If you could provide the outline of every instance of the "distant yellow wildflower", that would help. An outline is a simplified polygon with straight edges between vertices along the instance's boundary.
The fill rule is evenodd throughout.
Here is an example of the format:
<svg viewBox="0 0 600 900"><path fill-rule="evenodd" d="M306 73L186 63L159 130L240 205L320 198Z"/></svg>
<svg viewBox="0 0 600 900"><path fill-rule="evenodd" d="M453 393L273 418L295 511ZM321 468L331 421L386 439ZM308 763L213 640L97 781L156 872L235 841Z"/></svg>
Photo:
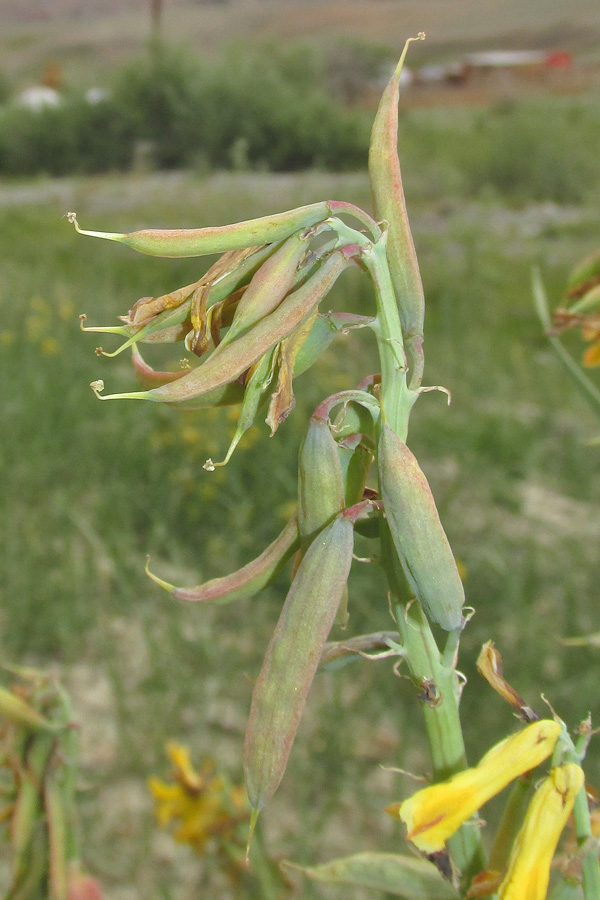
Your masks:
<svg viewBox="0 0 600 900"><path fill-rule="evenodd" d="M523 825L514 843L506 874L500 886L498 900L545 900L549 882L551 863L562 831L572 810L575 798L584 784L584 773L578 765L570 763L551 771L530 802Z"/></svg>
<svg viewBox="0 0 600 900"><path fill-rule="evenodd" d="M215 774L212 762L204 763L201 771L197 773L192 765L188 748L171 742L167 747L167 753L173 765L174 783L166 783L157 778L150 778L148 783L155 800L155 810L158 822L163 827L167 827L172 823L178 824L173 835L176 841L188 844L199 852L203 852L209 839L232 840L238 825L248 819L247 799L243 788L230 785L223 776Z"/></svg>
<svg viewBox="0 0 600 900"><path fill-rule="evenodd" d="M407 839L413 842L418 849L429 854L442 850L446 842L458 829L467 820L490 799L506 787L511 781L538 765L551 754L561 730L560 724L550 720L541 720L530 725L518 733L497 744L484 756L476 767L467 769L444 782L427 787L403 802L387 809L392 814L397 814L408 827Z"/></svg>

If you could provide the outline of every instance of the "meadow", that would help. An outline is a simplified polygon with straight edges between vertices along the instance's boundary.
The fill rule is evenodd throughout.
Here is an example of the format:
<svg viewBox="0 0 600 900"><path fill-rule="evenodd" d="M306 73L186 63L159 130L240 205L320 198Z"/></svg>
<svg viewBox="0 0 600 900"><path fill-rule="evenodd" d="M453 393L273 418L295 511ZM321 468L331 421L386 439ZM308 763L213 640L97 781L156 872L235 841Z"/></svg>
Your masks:
<svg viewBox="0 0 600 900"><path fill-rule="evenodd" d="M78 315L85 312L90 324L113 324L140 296L158 295L199 278L204 261L150 259L121 247L78 237L62 216L74 208L83 227L123 231L145 226L195 226L247 218L329 197L370 206L366 174L332 174L315 171L297 174L175 172L6 182L0 185L0 368L3 436L0 457L4 514L0 521L0 635L3 659L55 669L71 692L82 731L81 809L85 860L115 900L193 897L204 884L215 898L230 896L220 873L156 828L146 778L165 771L164 745L170 738L189 745L196 760L210 755L239 780L243 737L252 684L285 593L285 577L248 604L200 609L176 605L144 575L145 555L167 580L189 584L232 570L259 553L279 531L295 501L296 457L308 416L322 396L353 385L376 364L367 335L339 337L313 372L299 380L297 408L271 441L262 422L247 435L226 468L207 474L202 463L225 452L234 423L230 412L185 412L143 403L98 403L87 385L102 377L110 390L124 389L135 381L127 358L108 360L93 355L99 336L80 333ZM442 384L453 393L450 409L436 393L421 400L412 416L410 443L430 479L450 541L464 568L468 603L477 610L460 646L467 685L461 702L469 753L474 760L505 730L511 713L480 680L473 665L480 645L491 637L503 655L505 674L532 706L542 710L541 691L572 727L590 711L597 717L597 648L567 648L560 638L600 631L598 607L599 474L598 421L564 373L542 333L531 300L531 267L540 266L551 300L558 305L570 266L599 243L600 174L590 137L595 114L590 99L551 99L484 110L423 110L404 114L401 147L408 203L427 296L426 384ZM427 770L419 715L410 686L383 662L362 662L318 676L282 786L264 817L265 836L275 855L310 863L359 849L395 849L401 830L382 810L408 789L404 777L381 767ZM350 584L350 634L390 627L387 603L374 566L356 564ZM368 314L374 309L366 280L348 272L326 305ZM317 888L297 880L297 897L363 898L359 891ZM592 741L588 773L600 784L600 749ZM572 351L580 355L583 345L573 336Z"/></svg>

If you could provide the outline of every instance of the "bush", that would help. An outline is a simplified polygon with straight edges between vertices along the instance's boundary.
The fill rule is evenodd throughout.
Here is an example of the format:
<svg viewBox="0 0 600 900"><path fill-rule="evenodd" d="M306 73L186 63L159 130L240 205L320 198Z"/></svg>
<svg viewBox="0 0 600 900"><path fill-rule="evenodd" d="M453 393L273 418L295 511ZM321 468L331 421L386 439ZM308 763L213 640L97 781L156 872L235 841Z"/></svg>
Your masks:
<svg viewBox="0 0 600 900"><path fill-rule="evenodd" d="M216 168L257 168L284 171L315 167L350 169L365 164L370 124L366 113L345 108L327 89L326 57L302 47L283 48L264 44L250 50L236 46L210 67L190 57L166 53L134 63L118 73L108 99L92 104L81 98L72 98L58 107L37 111L8 107L0 116L0 173L10 175L89 173L130 168L139 142L149 142L153 164L164 169L191 166L201 159Z"/></svg>

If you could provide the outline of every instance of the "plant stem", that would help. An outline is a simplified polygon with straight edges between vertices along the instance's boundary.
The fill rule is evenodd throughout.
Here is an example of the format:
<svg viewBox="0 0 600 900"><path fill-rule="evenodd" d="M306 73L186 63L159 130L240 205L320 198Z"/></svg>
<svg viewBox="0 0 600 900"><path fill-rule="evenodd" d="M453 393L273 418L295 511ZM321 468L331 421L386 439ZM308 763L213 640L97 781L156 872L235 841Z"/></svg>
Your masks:
<svg viewBox="0 0 600 900"><path fill-rule="evenodd" d="M582 854L581 867L584 900L600 900L600 866L598 856L598 840L593 834L586 788L584 784L575 800L573 811L577 844ZM553 763L572 762L582 766L592 733L591 726L591 720L585 723L575 744L565 730L556 748Z"/></svg>
<svg viewBox="0 0 600 900"><path fill-rule="evenodd" d="M407 384L407 363L399 314L386 256L386 233L369 251L364 252L364 260L372 278L375 290L377 306L377 316L373 326L376 335L381 365L381 403L385 420L404 442L408 433L408 424L411 409L418 396L418 392L411 390Z"/></svg>
<svg viewBox="0 0 600 900"><path fill-rule="evenodd" d="M382 558L391 589L398 628L411 676L419 692L432 759L434 780L442 781L468 767L459 715L459 684L454 666L444 665L427 619L416 601L406 606L401 599L404 592L400 579L399 566L387 524L382 521ZM448 843L453 859L462 874L464 883L468 884L473 876L486 865L478 826L474 823L466 823Z"/></svg>
<svg viewBox="0 0 600 900"><path fill-rule="evenodd" d="M432 758L435 781L443 780L467 767L467 763L459 713L460 690L455 664L459 633L449 635L446 651L442 657L424 613L416 600L405 604L406 582L386 521L381 522L381 556L391 591L400 636L412 678L419 691ZM407 436L410 412L419 392L409 389L403 339L396 299L387 262L384 235L363 257L373 280L377 302L376 333L381 364L381 393L382 419L405 441ZM465 823L449 843L449 849L466 885L485 864L479 829L475 823Z"/></svg>

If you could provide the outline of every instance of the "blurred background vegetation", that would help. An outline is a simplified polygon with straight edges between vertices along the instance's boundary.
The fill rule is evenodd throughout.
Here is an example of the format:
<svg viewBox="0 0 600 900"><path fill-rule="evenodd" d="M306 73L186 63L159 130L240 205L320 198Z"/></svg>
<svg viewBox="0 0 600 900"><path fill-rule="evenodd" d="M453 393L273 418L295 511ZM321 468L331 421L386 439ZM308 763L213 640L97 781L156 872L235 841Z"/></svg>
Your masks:
<svg viewBox="0 0 600 900"><path fill-rule="evenodd" d="M155 570L172 582L190 583L230 571L256 555L278 533L294 502L296 455L309 413L324 395L351 386L377 366L368 335L341 336L311 374L299 380L297 408L272 441L262 423L246 436L227 468L206 474L201 464L224 453L234 426L230 411L189 413L142 403L98 404L87 384L102 377L111 391L134 383L127 358L95 358L98 336L80 334L77 315L86 312L90 324L113 324L140 296L157 295L196 280L207 262L153 259L76 236L61 216L75 208L83 227L120 231L155 225L175 227L234 221L329 197L371 208L365 169L373 101L347 90L349 76L371 84L411 30L414 11L384 30L287 43L283 23L297 36L297 3L261 6L278 28L256 28L256 39L194 54L191 44L127 59L135 47L91 58L87 78L81 58L82 13L62 35L49 14L45 33L35 16L5 31L7 69L0 87L0 375L2 390L0 565L1 660L55 667L71 690L82 728L84 857L113 899L190 898L205 878L213 897L229 897L228 885L210 865L156 830L146 777L165 770L164 743L171 738L190 745L197 760L210 754L238 780L251 687L285 593L286 577L249 604L199 610L176 605L143 575L146 552ZM468 679L462 706L469 753L473 760L511 727L511 714L478 678L473 663L482 641L495 639L511 683L538 709L542 690L571 726L590 711L597 716L598 649L564 647L560 637L598 632L599 459L596 421L547 346L531 302L531 267L540 265L553 305L559 302L570 266L599 244L598 98L588 88L573 94L512 86L482 102L459 102L447 91L430 103L407 102L400 115L400 149L407 197L426 290L426 381L452 390L451 408L437 394L423 398L413 413L410 442L432 484L453 548L464 567L468 602L478 611L464 634L461 662ZM393 676L390 662L364 663L317 678L283 784L263 819L269 846L276 855L311 863L358 849L397 849L401 828L381 811L412 786L381 765L424 771L428 764L420 718L409 683ZM374 566L357 563L351 579L349 633L391 628L383 586ZM58 46L65 58L61 105L33 111L14 102L38 65L42 72ZM367 279L348 272L325 307L369 313L374 309ZM466 32L469 49L505 46L512 5L499 2L509 22ZM550 46L552 16L535 18L528 7L516 45ZM215 29L217 12L232 24L236 3L189 8L189 21ZM424 59L447 58L459 44L443 45L442 28L423 24L434 40ZM298 883L297 897L359 897L363 894ZM327 7L353 9L351 2L303 5L317 32ZM143 44L148 8L132 3L131 30ZM105 51L109 4L87 33ZM461 5L453 1L447 40L458 42ZM592 742L588 778L600 784L600 752ZM577 39L589 65L590 22ZM99 82L108 92L91 104L84 93ZM577 35L565 27L566 46L574 50ZM373 0L373 23L386 3ZM78 5L64 2L63 22ZM570 348L579 356L582 343L573 335ZM240 21L254 9L240 3Z"/></svg>

